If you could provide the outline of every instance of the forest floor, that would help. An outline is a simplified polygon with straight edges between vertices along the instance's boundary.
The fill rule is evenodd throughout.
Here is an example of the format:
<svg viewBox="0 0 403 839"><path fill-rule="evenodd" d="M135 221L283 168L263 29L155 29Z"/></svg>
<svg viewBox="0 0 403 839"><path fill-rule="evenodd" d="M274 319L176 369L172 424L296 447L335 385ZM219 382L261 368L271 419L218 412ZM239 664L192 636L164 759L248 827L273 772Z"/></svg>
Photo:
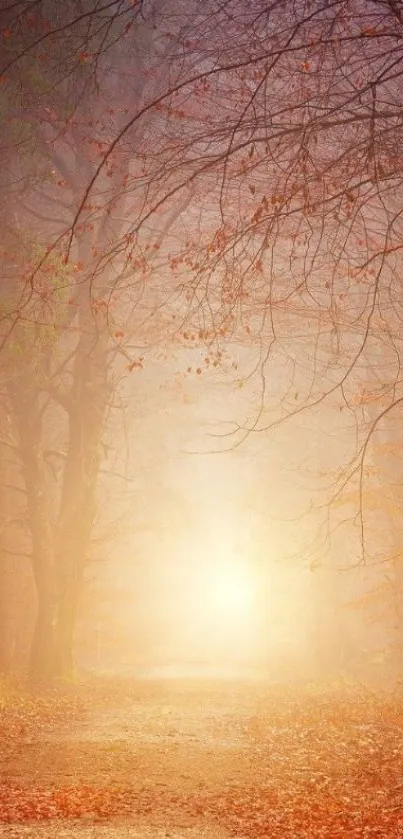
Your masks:
<svg viewBox="0 0 403 839"><path fill-rule="evenodd" d="M50 690L40 695L0 692L0 836L9 839L157 839L292 839L376 837L403 839L403 701L395 696L381 697L360 688L341 685L275 685L255 680L159 680L96 680L80 685Z"/></svg>

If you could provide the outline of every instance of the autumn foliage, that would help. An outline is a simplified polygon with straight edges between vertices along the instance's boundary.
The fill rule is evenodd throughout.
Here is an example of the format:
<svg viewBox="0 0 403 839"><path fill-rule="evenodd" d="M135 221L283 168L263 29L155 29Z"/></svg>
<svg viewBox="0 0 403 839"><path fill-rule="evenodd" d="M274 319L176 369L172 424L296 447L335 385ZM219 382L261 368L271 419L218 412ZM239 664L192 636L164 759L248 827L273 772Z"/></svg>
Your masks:
<svg viewBox="0 0 403 839"><path fill-rule="evenodd" d="M7 736L6 756L9 776L0 786L0 821L3 825L30 822L70 825L72 830L86 824L116 823L159 828L221 830L248 837L341 837L375 836L396 839L401 835L401 766L402 728L401 704L394 698L381 698L357 688L342 685L290 688L239 682L184 685L179 683L165 685L125 683L111 688L100 684L69 691L70 717L66 714L66 697L59 693L36 707L33 703L16 714L1 713L2 734ZM18 715L20 731L15 728Z"/></svg>

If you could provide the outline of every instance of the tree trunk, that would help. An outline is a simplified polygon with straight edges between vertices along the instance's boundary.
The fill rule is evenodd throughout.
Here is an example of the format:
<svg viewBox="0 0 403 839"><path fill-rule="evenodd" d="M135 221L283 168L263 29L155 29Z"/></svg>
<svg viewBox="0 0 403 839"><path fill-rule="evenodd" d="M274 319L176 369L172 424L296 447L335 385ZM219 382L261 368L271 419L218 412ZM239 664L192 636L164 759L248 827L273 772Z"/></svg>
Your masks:
<svg viewBox="0 0 403 839"><path fill-rule="evenodd" d="M7 524L7 520L11 513L10 504L10 493L2 483L8 483L8 468L7 459L3 445L0 449L0 671L6 671L10 669L13 654L10 630L10 601L12 594L10 583L10 558L7 554L8 542L7 536L8 532ZM4 422L4 416L2 412L1 417L2 426Z"/></svg>
<svg viewBox="0 0 403 839"><path fill-rule="evenodd" d="M7 568L5 559L0 550L0 671L5 671L9 670L11 662L11 655L9 633L9 618L7 605L8 603L8 589Z"/></svg>
<svg viewBox="0 0 403 839"><path fill-rule="evenodd" d="M74 384L71 395L72 404L69 419L69 437L66 463L64 472L59 517L56 529L55 544L55 559L58 577L58 605L56 623L57 675L65 679L72 675L74 668L73 646L75 629L85 566L88 556L95 511L102 434L108 394L106 353L107 333L100 331L94 336L93 315L87 311L87 300L82 308L81 336L74 363Z"/></svg>
<svg viewBox="0 0 403 839"><path fill-rule="evenodd" d="M377 512L377 527L384 525L382 574L386 575L391 585L391 601L387 610L390 635L388 660L393 667L396 678L400 680L403 676L403 541L401 524L403 505L403 473L400 456L401 448L401 418L397 417L395 424L389 416L387 424L382 420L378 423L372 435L372 461L377 471L378 485L380 500ZM370 418L375 422L377 415L376 404L367 407Z"/></svg>
<svg viewBox="0 0 403 839"><path fill-rule="evenodd" d="M15 375L10 377L8 388L19 438L19 452L27 499L27 515L32 544L33 571L37 593L37 615L30 660L30 671L33 681L46 681L55 677L69 678L73 670L73 639L85 565L88 555L95 510L103 425L108 401L107 358L108 331L105 324L95 322L87 287L83 285L78 310L79 338L72 365L70 389L62 394L49 387L51 394L66 413L68 422L67 445L62 475L55 477L49 468L44 452L48 446L45 421L49 400L47 389L46 343L38 349L29 343L22 345L26 358L24 370L16 366ZM30 367L30 353L35 362ZM59 510L54 509L59 496Z"/></svg>
<svg viewBox="0 0 403 839"><path fill-rule="evenodd" d="M9 385L10 400L14 411L19 440L19 450L23 475L27 497L27 512L31 536L33 571L37 595L37 613L34 634L31 649L29 669L32 680L37 681L48 680L53 674L55 662L56 593L52 525L47 496L46 471L41 444L42 420L36 392L26 375L12 380Z"/></svg>
<svg viewBox="0 0 403 839"><path fill-rule="evenodd" d="M53 678L57 669L55 634L56 616L56 607L46 585L41 586L37 584L37 591L38 607L35 628L31 647L29 668L31 681L38 682L48 681Z"/></svg>
<svg viewBox="0 0 403 839"><path fill-rule="evenodd" d="M65 580L59 595L57 613L55 632L55 640L56 650L54 675L60 678L70 678L74 672L74 633L75 629L80 596L82 585L82 572L74 580ZM75 556L75 561L77 572L84 568L84 556L79 558L79 562Z"/></svg>

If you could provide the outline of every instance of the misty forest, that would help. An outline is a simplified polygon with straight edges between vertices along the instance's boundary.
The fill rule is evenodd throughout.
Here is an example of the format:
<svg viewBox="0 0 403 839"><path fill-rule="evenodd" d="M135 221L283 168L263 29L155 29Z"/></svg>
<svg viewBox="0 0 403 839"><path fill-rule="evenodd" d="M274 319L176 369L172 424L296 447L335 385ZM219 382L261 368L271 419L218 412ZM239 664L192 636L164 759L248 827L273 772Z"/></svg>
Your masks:
<svg viewBox="0 0 403 839"><path fill-rule="evenodd" d="M0 0L0 834L7 839L232 839L403 838L403 320L403 1L389 0Z"/></svg>

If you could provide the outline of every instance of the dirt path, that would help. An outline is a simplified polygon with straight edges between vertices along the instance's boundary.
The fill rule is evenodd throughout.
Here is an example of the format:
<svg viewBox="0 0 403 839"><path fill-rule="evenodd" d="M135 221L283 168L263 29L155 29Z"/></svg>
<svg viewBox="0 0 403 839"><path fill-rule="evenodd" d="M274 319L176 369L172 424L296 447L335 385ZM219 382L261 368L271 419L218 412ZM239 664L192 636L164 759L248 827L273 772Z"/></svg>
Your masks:
<svg viewBox="0 0 403 839"><path fill-rule="evenodd" d="M167 839L226 839L232 835L242 839L294 839L374 837L403 839L403 740L399 703L385 702L369 697L315 687L284 688L255 681L159 680L85 686L70 697L55 698L55 715L46 701L38 717L13 728L3 744L0 759L0 835L10 839L55 839Z"/></svg>

